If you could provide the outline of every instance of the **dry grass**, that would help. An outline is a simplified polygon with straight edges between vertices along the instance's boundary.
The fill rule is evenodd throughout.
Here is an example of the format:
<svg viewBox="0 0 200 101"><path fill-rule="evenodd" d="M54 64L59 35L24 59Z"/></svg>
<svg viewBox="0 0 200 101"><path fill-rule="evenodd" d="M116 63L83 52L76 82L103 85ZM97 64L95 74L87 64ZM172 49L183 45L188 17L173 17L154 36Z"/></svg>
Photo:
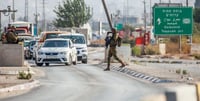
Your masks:
<svg viewBox="0 0 200 101"><path fill-rule="evenodd" d="M179 52L179 44L177 43L170 42L166 43L166 52L172 54L178 54Z"/></svg>
<svg viewBox="0 0 200 101"><path fill-rule="evenodd" d="M144 50L146 55L158 55L159 53L159 45L147 45L149 46L145 46L145 50Z"/></svg>

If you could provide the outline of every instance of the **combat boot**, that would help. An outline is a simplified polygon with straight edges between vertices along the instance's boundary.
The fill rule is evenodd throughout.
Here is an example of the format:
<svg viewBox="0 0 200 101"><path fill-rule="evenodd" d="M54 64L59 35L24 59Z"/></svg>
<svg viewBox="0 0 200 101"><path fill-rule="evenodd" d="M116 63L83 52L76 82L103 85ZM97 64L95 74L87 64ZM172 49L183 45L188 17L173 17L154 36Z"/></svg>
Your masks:
<svg viewBox="0 0 200 101"><path fill-rule="evenodd" d="M121 62L122 65L119 67L122 68L126 66L125 63Z"/></svg>
<svg viewBox="0 0 200 101"><path fill-rule="evenodd" d="M105 71L110 71L110 64L108 64L106 69L103 70Z"/></svg>

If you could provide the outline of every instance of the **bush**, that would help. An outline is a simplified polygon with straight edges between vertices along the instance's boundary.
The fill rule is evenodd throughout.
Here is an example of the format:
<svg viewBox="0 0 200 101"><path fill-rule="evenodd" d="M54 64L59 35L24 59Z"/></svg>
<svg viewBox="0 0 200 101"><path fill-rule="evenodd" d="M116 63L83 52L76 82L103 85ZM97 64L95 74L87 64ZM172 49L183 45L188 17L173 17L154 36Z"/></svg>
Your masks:
<svg viewBox="0 0 200 101"><path fill-rule="evenodd" d="M169 42L167 43L166 44L166 52L168 53L175 54L179 54L179 43Z"/></svg>
<svg viewBox="0 0 200 101"><path fill-rule="evenodd" d="M184 75L188 74L187 70L183 70L182 73Z"/></svg>
<svg viewBox="0 0 200 101"><path fill-rule="evenodd" d="M144 51L146 55L155 55L159 54L159 50L158 45L149 45L145 47Z"/></svg>
<svg viewBox="0 0 200 101"><path fill-rule="evenodd" d="M200 54L196 54L194 55L195 59L200 60Z"/></svg>
<svg viewBox="0 0 200 101"><path fill-rule="evenodd" d="M176 72L177 74L181 74L181 69L177 69Z"/></svg>
<svg viewBox="0 0 200 101"><path fill-rule="evenodd" d="M28 79L28 80L32 78L31 72L30 74L29 72L27 73L23 71L20 71L18 77L18 79Z"/></svg>
<svg viewBox="0 0 200 101"><path fill-rule="evenodd" d="M132 48L132 52L134 56L141 56L142 51L141 47L137 46L135 46Z"/></svg>

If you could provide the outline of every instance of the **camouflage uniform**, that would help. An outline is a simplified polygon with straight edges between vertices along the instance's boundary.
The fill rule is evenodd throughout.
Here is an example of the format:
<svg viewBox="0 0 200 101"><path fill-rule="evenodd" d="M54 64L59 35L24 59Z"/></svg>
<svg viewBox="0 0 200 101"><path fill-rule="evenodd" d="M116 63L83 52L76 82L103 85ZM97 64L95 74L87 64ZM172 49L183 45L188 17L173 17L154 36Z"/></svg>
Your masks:
<svg viewBox="0 0 200 101"><path fill-rule="evenodd" d="M10 31L7 33L6 34L7 43L18 43L18 39L16 34L15 36L15 33L11 31Z"/></svg>
<svg viewBox="0 0 200 101"><path fill-rule="evenodd" d="M121 66L119 67L124 67L125 65L119 57L118 59L116 48L117 44L119 47L121 45L119 41L121 41L117 34L115 28L113 34L113 35L110 41L110 45L109 43L110 46L108 54L107 63L107 68L103 70L105 71L110 70L110 60L113 55L115 59L121 63Z"/></svg>
<svg viewBox="0 0 200 101"><path fill-rule="evenodd" d="M4 31L1 35L2 44L3 43L7 43L6 37L6 33Z"/></svg>

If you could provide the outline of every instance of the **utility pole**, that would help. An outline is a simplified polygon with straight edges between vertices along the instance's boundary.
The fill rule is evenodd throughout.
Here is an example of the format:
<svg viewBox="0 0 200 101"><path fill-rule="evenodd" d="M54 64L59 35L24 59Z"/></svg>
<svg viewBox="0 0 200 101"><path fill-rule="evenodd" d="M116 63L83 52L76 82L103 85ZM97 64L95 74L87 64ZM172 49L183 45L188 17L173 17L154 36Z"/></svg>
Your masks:
<svg viewBox="0 0 200 101"><path fill-rule="evenodd" d="M107 7L104 0L102 0L102 1L104 8L107 18L107 19L109 23L110 31L113 27L112 26L112 23L108 12Z"/></svg>
<svg viewBox="0 0 200 101"><path fill-rule="evenodd" d="M39 14L37 10L38 6L37 8L37 0L35 0L35 15L34 13L35 19L36 29L38 33L38 20Z"/></svg>
<svg viewBox="0 0 200 101"><path fill-rule="evenodd" d="M46 23L45 10L45 0L43 0L42 5L43 3L43 31L46 31Z"/></svg>
<svg viewBox="0 0 200 101"><path fill-rule="evenodd" d="M161 4L161 0L160 0L160 2Z"/></svg>
<svg viewBox="0 0 200 101"><path fill-rule="evenodd" d="M150 15L149 13L150 17L150 27L152 27L152 0L150 0Z"/></svg>
<svg viewBox="0 0 200 101"><path fill-rule="evenodd" d="M127 5L126 14L126 25L128 25L128 21L129 11L129 5L127 4L129 4L128 0L127 1L127 3L126 7Z"/></svg>
<svg viewBox="0 0 200 101"><path fill-rule="evenodd" d="M24 21L28 21L28 0L25 0L25 12Z"/></svg>
<svg viewBox="0 0 200 101"><path fill-rule="evenodd" d="M145 0L143 1L144 5L144 28L146 33L146 29L147 25L146 22L147 24L146 19L146 1Z"/></svg>
<svg viewBox="0 0 200 101"><path fill-rule="evenodd" d="M13 12L11 16L14 23L15 19L15 12ZM14 0L12 0L13 6L13 11L15 8L15 4Z"/></svg>

